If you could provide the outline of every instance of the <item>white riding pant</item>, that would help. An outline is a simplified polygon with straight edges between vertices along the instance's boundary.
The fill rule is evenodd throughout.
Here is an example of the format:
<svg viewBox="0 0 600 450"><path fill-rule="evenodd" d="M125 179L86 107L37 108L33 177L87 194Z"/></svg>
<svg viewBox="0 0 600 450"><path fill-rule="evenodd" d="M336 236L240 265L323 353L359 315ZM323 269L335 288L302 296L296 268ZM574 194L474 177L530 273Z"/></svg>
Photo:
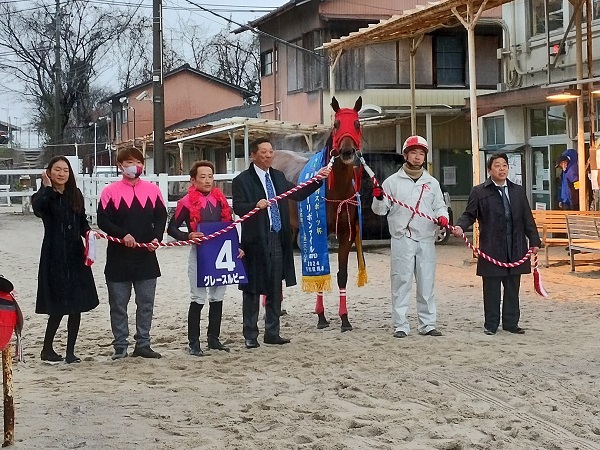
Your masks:
<svg viewBox="0 0 600 450"><path fill-rule="evenodd" d="M403 331L408 334L410 329L407 317L408 308L412 290L413 274L416 281L416 299L418 319L418 331L424 334L436 328L436 309L434 293L434 285L436 265L436 255L434 242L418 242L404 236L400 238L391 238L391 283L392 305L392 321L395 331Z"/></svg>
<svg viewBox="0 0 600 450"><path fill-rule="evenodd" d="M223 301L226 289L226 286L197 287L197 252L196 245L192 243L188 260L188 274L190 285L190 296L191 302L195 302L204 305L208 299L209 302L216 302Z"/></svg>

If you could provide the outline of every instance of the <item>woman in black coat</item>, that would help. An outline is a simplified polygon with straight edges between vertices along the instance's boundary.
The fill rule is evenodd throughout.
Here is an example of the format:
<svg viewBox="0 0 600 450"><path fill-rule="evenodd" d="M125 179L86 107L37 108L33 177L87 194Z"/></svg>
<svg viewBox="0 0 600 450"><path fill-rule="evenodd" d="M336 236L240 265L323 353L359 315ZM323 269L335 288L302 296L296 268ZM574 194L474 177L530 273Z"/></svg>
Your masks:
<svg viewBox="0 0 600 450"><path fill-rule="evenodd" d="M38 287L36 305L36 313L49 315L43 346L40 357L44 361L52 363L60 362L63 358L53 350L53 341L63 316L68 314L66 363L80 362L79 358L73 353L80 325L81 313L94 309L99 303L91 268L85 264L84 247L82 239L90 228L86 216L81 192L77 188L73 172L68 160L63 155L52 158L42 176L43 186L32 196L32 204L35 215L43 220L45 233L42 245L38 275Z"/></svg>

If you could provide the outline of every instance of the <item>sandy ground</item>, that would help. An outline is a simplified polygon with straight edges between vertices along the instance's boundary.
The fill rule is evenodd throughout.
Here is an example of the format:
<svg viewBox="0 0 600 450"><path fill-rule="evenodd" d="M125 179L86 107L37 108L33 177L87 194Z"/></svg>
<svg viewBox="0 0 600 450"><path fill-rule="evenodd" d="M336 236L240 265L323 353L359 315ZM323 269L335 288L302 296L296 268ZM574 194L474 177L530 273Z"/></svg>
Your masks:
<svg viewBox="0 0 600 450"><path fill-rule="evenodd" d="M409 314L413 330L407 339L394 339L390 323L389 250L385 247L367 247L366 259L370 280L366 287L348 286L348 299L353 332L340 333L336 294L327 295L326 306L332 327L317 331L312 297L296 287L287 289L284 307L290 313L282 319L282 334L293 342L283 347L263 345L257 350L245 350L241 333L241 295L235 286L228 289L225 301L222 340L232 348L230 353L212 351L202 359L185 354L187 306L186 248L160 249L159 256L163 276L159 279L153 330L153 347L164 355L159 361L134 358L111 362L111 334L103 271L106 242L100 242L99 260L93 269L101 301L99 308L84 315L76 352L83 358L82 364L49 366L38 359L47 317L34 314L37 268L43 231L40 219L15 214L0 208L0 271L15 283L25 315L25 362L15 364L16 448L29 449L74 448L113 449L367 449L600 449L599 343L600 264L582 265L571 275L564 249L553 249L552 256L562 260L541 272L550 298L544 299L533 294L531 276L522 278L521 325L528 330L522 337L500 331L494 337L482 334L481 284L466 248L457 238L438 248L437 290L440 338L417 335L414 303ZM63 323L54 347L63 355L67 331ZM357 274L353 259L351 279Z"/></svg>

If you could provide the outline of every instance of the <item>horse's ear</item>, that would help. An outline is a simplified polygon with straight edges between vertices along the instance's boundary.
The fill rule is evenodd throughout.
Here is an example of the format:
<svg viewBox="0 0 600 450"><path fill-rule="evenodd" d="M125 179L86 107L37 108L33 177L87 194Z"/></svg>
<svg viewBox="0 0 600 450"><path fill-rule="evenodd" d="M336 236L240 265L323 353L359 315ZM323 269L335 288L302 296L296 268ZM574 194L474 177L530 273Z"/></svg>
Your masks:
<svg viewBox="0 0 600 450"><path fill-rule="evenodd" d="M359 112L362 107L362 96L359 96L355 103L354 107L353 109L357 112Z"/></svg>
<svg viewBox="0 0 600 450"><path fill-rule="evenodd" d="M337 100L334 95L334 97L332 97L331 105L333 110L337 113L338 112L340 108L339 104Z"/></svg>

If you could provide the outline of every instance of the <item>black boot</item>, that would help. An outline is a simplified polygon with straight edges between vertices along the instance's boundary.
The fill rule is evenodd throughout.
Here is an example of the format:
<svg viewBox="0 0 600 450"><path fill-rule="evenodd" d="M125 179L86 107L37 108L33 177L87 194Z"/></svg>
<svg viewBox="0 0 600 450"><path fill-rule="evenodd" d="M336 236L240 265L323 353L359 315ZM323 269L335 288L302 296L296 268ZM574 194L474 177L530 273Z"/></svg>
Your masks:
<svg viewBox="0 0 600 450"><path fill-rule="evenodd" d="M188 352L190 355L197 356L203 356L203 352L200 347L199 341L200 333L200 322L201 312L203 305L195 302L191 302L188 313L188 342L189 340Z"/></svg>
<svg viewBox="0 0 600 450"><path fill-rule="evenodd" d="M231 350L222 344L219 340L221 323L222 317L222 313L223 301L217 302L210 302L209 307L209 321L207 333L207 338L208 348L213 349L225 351L229 352Z"/></svg>

